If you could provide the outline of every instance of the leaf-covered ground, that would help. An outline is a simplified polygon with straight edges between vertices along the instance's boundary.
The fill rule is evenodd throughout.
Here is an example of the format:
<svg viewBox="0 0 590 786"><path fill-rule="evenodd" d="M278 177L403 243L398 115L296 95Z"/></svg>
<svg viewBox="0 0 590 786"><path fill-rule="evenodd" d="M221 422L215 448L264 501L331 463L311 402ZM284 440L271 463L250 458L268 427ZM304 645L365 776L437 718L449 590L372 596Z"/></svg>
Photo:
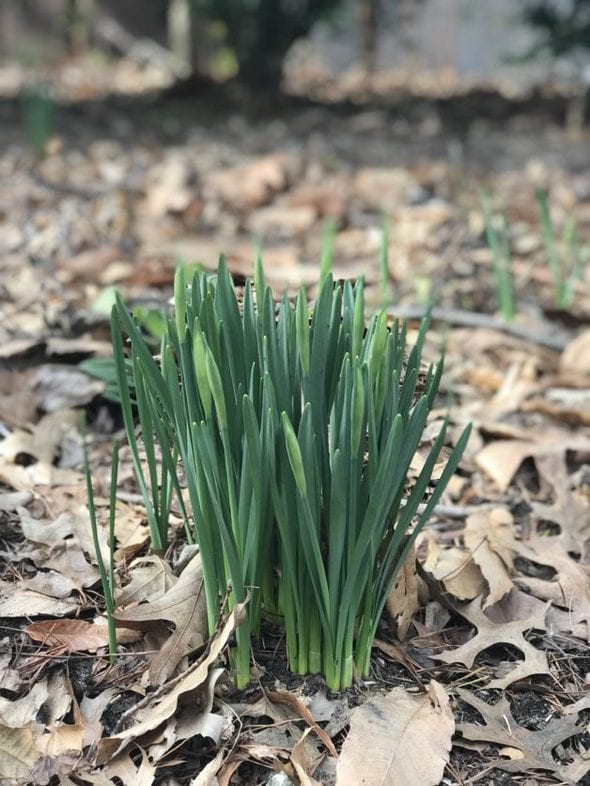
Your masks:
<svg viewBox="0 0 590 786"><path fill-rule="evenodd" d="M581 252L590 242L590 169L587 131L566 132L543 104L519 115L504 101L501 121L475 115L473 102L459 98L443 111L424 102L321 106L300 99L270 109L196 93L189 97L82 100L60 107L46 157L37 162L27 146L16 100L0 103L0 561L0 783L71 784L360 784L512 784L590 784L588 674L590 670L589 532L590 528L590 304L588 283L578 282L568 310L556 309L534 190L547 187L559 244L568 217L575 216ZM88 410L92 473L106 551L111 443L122 427L117 407L103 398L104 385L79 371L80 360L109 355L108 315L114 287L145 314L168 306L174 267L180 259L214 268L222 250L238 283L252 272L256 241L262 240L267 277L277 291L315 286L327 218L335 222L334 273L338 277L365 275L372 304L388 297L392 314L416 317L431 297L437 305L428 344L432 358L447 343L444 393L423 440L427 447L448 407L456 436L470 419L475 427L464 461L418 545L418 574L411 563L400 578L374 648L372 676L341 696L327 694L319 678L296 679L286 671L281 633L269 623L253 646L254 682L242 695L233 691L225 659L236 618L221 620L217 635L208 642L198 607L200 582L193 549L185 547L179 520L172 520L173 545L163 559L149 554L147 528L129 457L122 449L117 514L116 572L120 654L114 665L107 659L103 607L88 519L77 410ZM508 216L518 314L509 326L499 319L479 197L483 186ZM383 214L389 223L389 279L380 279L379 255Z"/></svg>

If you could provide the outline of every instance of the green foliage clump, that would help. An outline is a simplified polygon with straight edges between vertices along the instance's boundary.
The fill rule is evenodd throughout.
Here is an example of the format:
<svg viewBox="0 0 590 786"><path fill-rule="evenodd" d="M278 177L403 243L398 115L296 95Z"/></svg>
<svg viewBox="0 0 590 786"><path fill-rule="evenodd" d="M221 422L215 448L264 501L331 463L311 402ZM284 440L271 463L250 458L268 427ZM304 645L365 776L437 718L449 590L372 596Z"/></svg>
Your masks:
<svg viewBox="0 0 590 786"><path fill-rule="evenodd" d="M569 0L565 3L558 3L553 0L529 0L523 11L524 20L539 33L539 40L533 50L532 55L547 51L556 56L567 55L577 49L590 49L590 0Z"/></svg>
<svg viewBox="0 0 590 786"><path fill-rule="evenodd" d="M353 674L368 675L371 647L386 599L410 547L458 465L470 431L466 428L425 506L425 494L447 433L444 424L410 492L405 481L436 395L443 368L442 360L428 371L419 392L420 356L429 322L423 322L416 344L405 359L406 331L402 324L388 325L386 311L375 314L365 328L363 282L335 284L327 272L311 310L303 290L292 305L286 296L277 304L265 283L261 263L256 266L255 285L246 281L241 308L229 273L222 259L216 276L198 273L187 283L180 267L175 280L175 315L170 318L158 361L154 359L136 323L120 300L113 309L112 328L119 385L127 431L148 510L154 512L155 547L165 548L165 521L155 521L155 500L166 499L157 507L160 515L172 492L180 493L174 465L179 456L192 508L193 534L202 555L209 627L214 630L222 601L229 587L231 605L249 600L247 620L239 627L234 657L238 686L248 683L250 634L259 630L262 612L284 620L289 665L296 673L321 672L332 690L351 685ZM143 477L131 412L134 389L150 471ZM161 480L155 471L156 442L162 457L166 493L157 489ZM130 359L123 357L124 335L130 340Z"/></svg>

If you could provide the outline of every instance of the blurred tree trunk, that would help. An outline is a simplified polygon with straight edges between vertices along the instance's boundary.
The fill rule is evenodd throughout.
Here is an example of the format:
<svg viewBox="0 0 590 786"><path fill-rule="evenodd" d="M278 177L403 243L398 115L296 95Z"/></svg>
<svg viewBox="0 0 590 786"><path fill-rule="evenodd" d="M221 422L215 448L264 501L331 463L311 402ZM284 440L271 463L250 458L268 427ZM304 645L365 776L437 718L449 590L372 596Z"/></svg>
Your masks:
<svg viewBox="0 0 590 786"><path fill-rule="evenodd" d="M167 25L168 47L178 59L188 65L192 63L192 37L191 14L191 5L190 0L169 0L167 19Z"/></svg>
<svg viewBox="0 0 590 786"><path fill-rule="evenodd" d="M360 0L360 20L362 32L363 46L363 61L365 69L370 74L375 72L377 64L378 42L379 0Z"/></svg>

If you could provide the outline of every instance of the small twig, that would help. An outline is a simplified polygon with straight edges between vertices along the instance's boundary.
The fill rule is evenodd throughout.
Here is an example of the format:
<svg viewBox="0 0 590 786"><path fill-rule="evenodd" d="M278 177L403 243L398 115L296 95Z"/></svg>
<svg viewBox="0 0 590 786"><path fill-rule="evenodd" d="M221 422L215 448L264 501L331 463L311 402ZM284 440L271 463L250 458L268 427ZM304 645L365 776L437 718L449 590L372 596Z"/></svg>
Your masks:
<svg viewBox="0 0 590 786"><path fill-rule="evenodd" d="M517 338L529 341L552 350L561 351L565 348L568 342L568 334L562 330L560 335L555 335L558 329L552 324L553 335L549 335L547 331L543 331L543 325L529 328L523 326L505 322L491 315L476 313L455 309L433 308L431 312L432 319L463 327L486 328L500 331ZM401 319L421 319L427 313L427 309L421 306L397 307L387 308L388 314Z"/></svg>

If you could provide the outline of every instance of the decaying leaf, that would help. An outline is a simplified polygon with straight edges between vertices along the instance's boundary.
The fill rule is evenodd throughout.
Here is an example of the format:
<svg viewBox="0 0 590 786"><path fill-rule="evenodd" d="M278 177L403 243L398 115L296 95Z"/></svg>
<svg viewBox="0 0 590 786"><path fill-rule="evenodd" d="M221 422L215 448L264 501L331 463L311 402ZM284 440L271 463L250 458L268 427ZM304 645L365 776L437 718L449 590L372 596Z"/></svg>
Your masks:
<svg viewBox="0 0 590 786"><path fill-rule="evenodd" d="M559 365L562 373L570 373L578 377L583 376L587 377L590 376L590 330L587 329L571 340L563 351L560 358Z"/></svg>
<svg viewBox="0 0 590 786"><path fill-rule="evenodd" d="M515 538L513 528L513 517L506 508L495 508L475 513L467 517L463 535L465 544L486 581L488 586L488 591L484 606L485 608L494 604L511 591L513 584L510 574L515 546Z"/></svg>
<svg viewBox="0 0 590 786"><path fill-rule="evenodd" d="M106 624L95 624L77 619L60 619L29 624L24 631L34 640L61 653L81 651L95 652L100 648L108 646L108 629ZM136 631L121 628L117 632L117 643L127 643L139 640L140 634Z"/></svg>
<svg viewBox="0 0 590 786"><path fill-rule="evenodd" d="M155 555L148 555L136 560L129 566L130 580L116 597L117 606L124 607L136 603L157 601L178 582L168 562Z"/></svg>
<svg viewBox="0 0 590 786"><path fill-rule="evenodd" d="M29 778L32 768L42 755L37 745L30 726L15 728L0 725L0 782L16 783L25 783Z"/></svg>
<svg viewBox="0 0 590 786"><path fill-rule="evenodd" d="M0 697L0 723L13 728L25 727L27 723L36 723L40 712L47 726L62 720L71 707L72 697L66 678L61 673L55 673L50 676L36 682L31 687L28 693L16 699L9 699L4 696Z"/></svg>
<svg viewBox="0 0 590 786"><path fill-rule="evenodd" d="M567 764L557 762L552 753L557 746L573 736L582 732L584 728L577 726L577 715L570 715L551 719L545 727L537 731L531 731L518 724L512 714L509 701L503 695L495 705L488 704L464 689L457 689L460 698L478 711L484 720L484 725L473 723L457 723L457 729L467 740L490 742L518 750L520 755L492 762L492 766L510 772L522 772L533 769L538 769L555 773L563 782L576 786L590 769L590 759L571 750L567 754L574 760ZM585 708L590 704L586 697Z"/></svg>
<svg viewBox="0 0 590 786"><path fill-rule="evenodd" d="M413 617L418 608L418 589L416 569L416 556L415 547L412 546L392 587L387 598L386 607L388 612L396 626L396 634L399 639L404 639L407 633Z"/></svg>
<svg viewBox="0 0 590 786"><path fill-rule="evenodd" d="M563 547L560 537L542 537L535 535L525 544L519 544L519 554L533 562L544 565L555 574L549 579L530 576L519 577L516 582L519 586L524 587L535 596L566 612L560 629L578 633L581 626L584 631L583 635L586 639L590 639L590 589L589 585L590 571L588 566L572 559Z"/></svg>
<svg viewBox="0 0 590 786"><path fill-rule="evenodd" d="M350 732L343 746L337 769L337 786L356 786L360 784L386 786L435 786L440 783L445 766L448 761L455 724L448 697L441 685L432 680L425 694L410 694L402 688L395 688L386 695L369 699L352 713Z"/></svg>
<svg viewBox="0 0 590 786"><path fill-rule="evenodd" d="M31 430L17 429L0 442L0 480L18 491L27 491L40 484L49 485L79 481L80 477L77 472L55 466L63 439L70 437L76 440L78 415L74 410L59 410L43 417ZM26 457L26 466L23 466L23 457Z"/></svg>
<svg viewBox="0 0 590 786"><path fill-rule="evenodd" d="M113 737L103 739L99 745L98 761L104 763L125 748L129 743L158 728L176 713L181 702L190 704L191 697L208 679L210 665L213 664L227 644L229 637L244 618L245 610L243 605L236 605L218 635L213 638L206 656L179 678L158 691L133 714L131 726Z"/></svg>
<svg viewBox="0 0 590 786"><path fill-rule="evenodd" d="M582 554L582 562L588 562L585 558L590 546L590 497L582 493L577 487L581 485L580 480L569 475L564 453L536 457L535 463L540 479L552 492L552 502L532 501L532 519L538 525L549 522L558 525L560 530L559 537L560 547L567 552Z"/></svg>
<svg viewBox="0 0 590 786"><path fill-rule="evenodd" d="M163 623L172 623L175 628L150 663L150 683L160 686L171 675L182 658L203 644L207 638L207 624L201 560L197 553L182 572L178 581L159 599L117 612L114 616L117 624L135 629L144 630L154 626L161 628Z"/></svg>
<svg viewBox="0 0 590 786"><path fill-rule="evenodd" d="M433 537L428 537L428 552L424 567L434 578L443 583L446 590L460 600L472 600L480 596L485 592L486 584L481 572L470 553L458 547L443 549Z"/></svg>
<svg viewBox="0 0 590 786"><path fill-rule="evenodd" d="M506 491L518 469L524 460L530 457L545 456L557 453L564 456L566 450L579 450L590 451L590 440L583 434L578 435L553 428L549 428L530 436L527 440L515 439L493 441L478 453L475 460L477 465L493 479L501 492Z"/></svg>
<svg viewBox="0 0 590 786"><path fill-rule="evenodd" d="M7 617L22 617L25 609L28 616L66 616L75 612L78 608L79 602L77 598L69 595L74 589L67 578L57 573L51 572L47 574L39 574L31 579L14 582L0 581L0 616Z"/></svg>
<svg viewBox="0 0 590 786"><path fill-rule="evenodd" d="M446 663L463 663L468 669L472 667L477 656L485 649L502 643L514 646L524 655L524 660L515 665L505 676L496 678L488 683L485 687L503 689L512 683L534 674L547 674L549 669L546 653L536 648L524 638L524 632L533 629L545 630L545 616L550 604L546 604L541 611L536 611L525 619L505 620L499 623L492 621L483 610L480 599L477 599L457 609L467 620L477 628L477 635L461 646L449 652L441 652L431 657Z"/></svg>

